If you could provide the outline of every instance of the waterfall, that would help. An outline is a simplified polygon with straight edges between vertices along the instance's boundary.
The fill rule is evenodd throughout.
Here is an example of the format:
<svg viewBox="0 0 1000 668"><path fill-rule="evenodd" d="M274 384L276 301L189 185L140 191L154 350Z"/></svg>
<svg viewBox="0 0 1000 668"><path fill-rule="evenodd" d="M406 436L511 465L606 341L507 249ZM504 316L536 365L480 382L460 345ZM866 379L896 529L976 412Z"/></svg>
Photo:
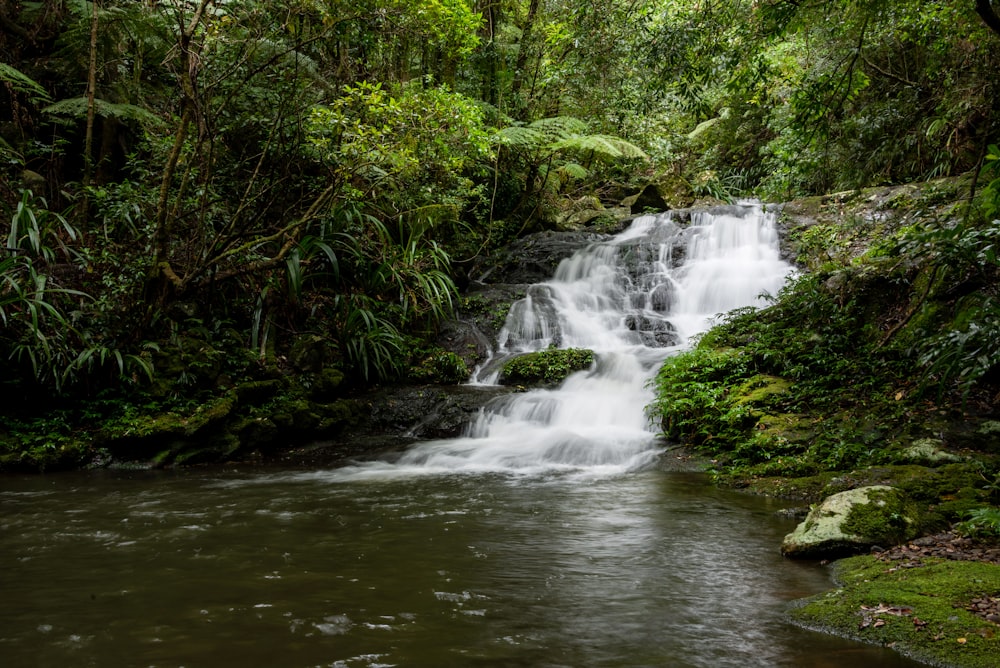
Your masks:
<svg viewBox="0 0 1000 668"><path fill-rule="evenodd" d="M416 444L395 462L352 467L355 471L404 473L465 471L537 474L564 471L604 474L643 468L662 450L644 408L654 399L649 381L667 356L686 346L692 337L706 329L715 316L738 307L763 305L764 295L777 293L793 269L780 258L774 214L753 203L692 213L690 224L681 226L670 213L637 217L628 229L606 242L595 244L562 261L552 279L529 288L525 297L512 305L497 342L497 359L552 347L593 349L596 361L590 369L572 374L556 389L540 389L509 395L484 408L462 438ZM495 382L498 364L486 365L474 382Z"/></svg>

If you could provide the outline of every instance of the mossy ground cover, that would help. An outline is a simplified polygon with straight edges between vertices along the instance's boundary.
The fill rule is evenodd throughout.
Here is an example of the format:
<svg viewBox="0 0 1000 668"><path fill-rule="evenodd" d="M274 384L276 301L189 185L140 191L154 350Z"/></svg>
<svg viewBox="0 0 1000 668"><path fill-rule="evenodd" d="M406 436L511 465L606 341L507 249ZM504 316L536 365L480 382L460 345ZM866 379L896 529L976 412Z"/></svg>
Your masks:
<svg viewBox="0 0 1000 668"><path fill-rule="evenodd" d="M835 562L835 572L839 588L809 599L791 612L792 618L802 625L871 643L891 647L914 658L936 665L966 668L995 668L1000 652L1000 626L970 612L966 608L976 598L1000 595L1000 566L970 561L931 560L917 567L905 568L883 562L868 555Z"/></svg>

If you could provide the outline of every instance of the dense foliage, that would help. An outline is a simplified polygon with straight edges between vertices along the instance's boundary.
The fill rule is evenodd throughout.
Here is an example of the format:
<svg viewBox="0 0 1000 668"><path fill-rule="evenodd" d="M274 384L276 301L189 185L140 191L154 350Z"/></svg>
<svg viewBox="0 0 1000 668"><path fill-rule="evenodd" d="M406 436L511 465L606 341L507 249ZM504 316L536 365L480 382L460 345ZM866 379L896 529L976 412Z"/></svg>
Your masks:
<svg viewBox="0 0 1000 668"><path fill-rule="evenodd" d="M809 5L781 0L698 3L679 0L497 0L298 0L288 3L236 0L63 0L0 2L0 210L10 225L0 257L0 391L10 412L70 411L60 420L72 425L86 399L88 415L105 416L142 404L152 412L211 397L240 383L294 371L293 350L300 341L323 341L314 357L360 384L407 376L436 354L425 341L452 308L468 262L525 231L554 226L566 204L586 194L613 206L649 181L681 182L691 195L779 197L974 172L975 220L991 220L1000 210L998 83L1000 26L991 0L892 0ZM985 299L967 328L934 334L921 356L940 373L968 379L989 373L962 360L995 357L996 305ZM963 227L926 242L943 254L965 242Z"/></svg>

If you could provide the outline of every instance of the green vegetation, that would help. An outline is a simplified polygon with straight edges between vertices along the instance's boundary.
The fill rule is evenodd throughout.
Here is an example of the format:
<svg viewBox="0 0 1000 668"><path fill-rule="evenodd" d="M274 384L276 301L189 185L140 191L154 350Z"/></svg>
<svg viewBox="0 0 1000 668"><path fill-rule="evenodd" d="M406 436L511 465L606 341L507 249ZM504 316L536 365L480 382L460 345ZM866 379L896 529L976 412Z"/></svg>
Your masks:
<svg viewBox="0 0 1000 668"><path fill-rule="evenodd" d="M998 390L993 372L1000 360L990 333L995 309L992 286L996 284L998 265L992 251L997 225L979 220L948 204L934 204L935 190L912 198L905 212L887 208L836 228L821 222L796 230L801 263L814 269L791 283L767 309L738 311L702 338L692 351L667 361L656 380L658 397L652 408L668 438L694 444L717 460L720 476L744 485L761 476L793 477L936 458L939 464L953 458L922 439L932 436L951 449L971 449L989 474L996 468L997 445L984 419ZM859 214L877 193L860 193L853 205ZM983 435L967 434L979 426ZM843 210L844 201L831 204Z"/></svg>
<svg viewBox="0 0 1000 668"><path fill-rule="evenodd" d="M884 223L839 215L801 232L798 242L814 274L791 289L767 322L736 318L700 353L715 375L703 380L690 368L691 396L674 393L670 431L713 447L736 438L726 456L749 469L807 472L894 459L886 439L906 439L906 413L933 414L917 395L946 407L956 397L978 406L1000 352L997 297L988 285L996 266L994 220L1000 210L1000 120L997 114L1000 27L994 3L953 0L825 5L729 0L711 5L674 0L580 2L435 0L294 1L171 0L160 2L62 0L43 3L5 3L0 13L0 211L10 224L0 256L0 451L30 466L36 450L74 452L62 464L73 467L95 452L97 424L120 415L186 414L248 383L333 371L345 374L340 397L383 382L456 380L463 367L431 344L442 319L451 316L473 261L529 231L575 226L593 219L609 229L627 207L752 195L781 200L845 189L968 174L960 189L939 198L968 203L960 214L901 221L880 235L867 227ZM864 380L855 393L879 407L842 404L829 385L849 373ZM841 270L842 260L876 237L867 262ZM823 408L821 423L804 416L806 404ZM892 212L930 206L901 198ZM767 334L792 323L801 336ZM906 374L915 366L925 373L918 388ZM847 298L858 289L884 298ZM714 415L706 424L695 418L703 408ZM757 426L754 441L735 437Z"/></svg>
<svg viewBox="0 0 1000 668"><path fill-rule="evenodd" d="M973 562L930 560L917 568L902 568L865 556L838 561L836 565L837 580L842 586L834 591L810 599L792 613L795 619L807 626L875 644L891 646L915 658L932 664L976 668L995 665L1000 639L996 632L996 625L965 609L974 598L993 595L1000 590L1000 566Z"/></svg>
<svg viewBox="0 0 1000 668"><path fill-rule="evenodd" d="M557 384L574 372L589 369L594 363L595 359L593 351L586 349L559 349L550 349L521 355L506 362L503 367L501 375L501 384Z"/></svg>

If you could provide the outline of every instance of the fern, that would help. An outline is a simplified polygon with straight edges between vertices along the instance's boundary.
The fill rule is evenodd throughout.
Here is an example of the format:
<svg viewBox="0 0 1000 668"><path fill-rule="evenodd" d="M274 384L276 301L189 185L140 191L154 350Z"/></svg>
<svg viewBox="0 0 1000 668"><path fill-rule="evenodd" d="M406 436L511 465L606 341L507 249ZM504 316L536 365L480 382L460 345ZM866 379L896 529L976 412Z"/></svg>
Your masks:
<svg viewBox="0 0 1000 668"><path fill-rule="evenodd" d="M94 102L96 115L104 117L133 120L148 124L155 124L160 121L154 114L138 106L125 103L113 103L95 97ZM51 115L78 118L87 117L87 97L76 97L58 101L43 108L43 112Z"/></svg>
<svg viewBox="0 0 1000 668"><path fill-rule="evenodd" d="M47 91L38 83L19 70L7 64L0 62L0 81L4 82L15 91L25 94L33 101L48 102L51 98Z"/></svg>
<svg viewBox="0 0 1000 668"><path fill-rule="evenodd" d="M567 162L559 167L558 170L561 178L564 182L573 179L583 179L588 177L590 173L586 168L574 162Z"/></svg>
<svg viewBox="0 0 1000 668"><path fill-rule="evenodd" d="M509 126L498 131L496 138L497 143L508 147L531 150L539 150L545 146L545 137L543 133L535 128L527 126Z"/></svg>
<svg viewBox="0 0 1000 668"><path fill-rule="evenodd" d="M623 139L609 135L598 134L592 135L579 135L573 134L562 139L551 146L552 150L562 150L590 154L609 161L617 159L644 159L649 156L639 147Z"/></svg>

